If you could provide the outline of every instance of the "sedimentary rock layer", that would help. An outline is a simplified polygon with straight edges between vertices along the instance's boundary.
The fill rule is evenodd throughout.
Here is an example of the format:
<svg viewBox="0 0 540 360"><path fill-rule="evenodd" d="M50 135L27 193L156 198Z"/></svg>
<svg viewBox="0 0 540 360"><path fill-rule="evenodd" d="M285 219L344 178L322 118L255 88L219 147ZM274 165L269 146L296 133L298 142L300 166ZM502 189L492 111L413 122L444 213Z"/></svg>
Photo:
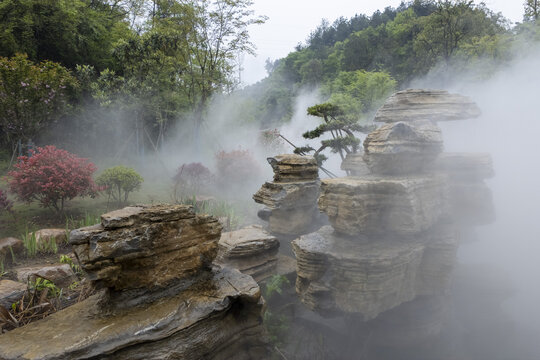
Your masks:
<svg viewBox="0 0 540 360"><path fill-rule="evenodd" d="M420 176L398 177L363 176L365 177L354 177L327 179L322 180L321 193L319 200L319 208L328 215L329 221L336 231L352 236L362 234L392 233L405 235L419 233L432 227L441 217L445 212L445 202L447 195L446 185L444 176Z"/></svg>
<svg viewBox="0 0 540 360"><path fill-rule="evenodd" d="M146 360L155 359L183 359L187 360L206 359L263 359L267 353L260 324L263 303L258 286L252 278L233 269L215 269L204 283L199 283L175 296L165 298L143 306L104 311L100 304L101 299L97 295L42 320L17 329L0 336L0 359L55 359L59 360L84 359Z"/></svg>
<svg viewBox="0 0 540 360"><path fill-rule="evenodd" d="M272 167L274 172L274 182L283 182L306 181L318 179L318 168L316 160L310 156L304 156L293 154L284 154L268 158L267 160Z"/></svg>
<svg viewBox="0 0 540 360"><path fill-rule="evenodd" d="M170 206L158 206L149 207L129 207L103 215L101 224L71 231L70 241L83 269L98 286L104 286L118 290L160 287L166 287L171 281L189 277L209 268L217 253L221 227L217 220L209 216L195 215L191 207L182 205Z"/></svg>
<svg viewBox="0 0 540 360"><path fill-rule="evenodd" d="M235 231L222 233L219 243L219 250L216 262L217 264L234 267L242 272L251 276L257 281L261 280L275 274L277 263L277 254L279 246L279 242L277 238L267 232L260 226L253 225Z"/></svg>
<svg viewBox="0 0 540 360"><path fill-rule="evenodd" d="M420 172L433 163L442 150L443 142L440 129L433 123L426 121L420 122L400 122L387 124L370 133L366 138L364 142L364 154L363 158L372 173L393 175L400 174L410 174Z"/></svg>
<svg viewBox="0 0 540 360"><path fill-rule="evenodd" d="M457 240L453 233L446 228L441 228L439 234L411 237L404 241L400 238L384 237L374 239L366 237L344 238L335 233L330 226L324 226L319 231L300 237L292 242L297 261L297 279L296 288L301 301L310 308L325 314L336 312L354 313L366 320L373 319L379 314L421 295L440 295L446 293L457 250Z"/></svg>
<svg viewBox="0 0 540 360"><path fill-rule="evenodd" d="M423 120L440 121L459 120L478 117L481 113L477 105L470 98L456 94L451 94L443 90L407 89L409 90L400 91L392 95L376 113L374 121L379 122L389 122L408 121Z"/></svg>
<svg viewBox="0 0 540 360"><path fill-rule="evenodd" d="M284 210L310 206L314 207L316 204L316 200L319 194L319 187L320 183L317 179L312 181L279 183L271 182L266 182L253 196L255 202L266 205L269 208L273 210L278 209Z"/></svg>

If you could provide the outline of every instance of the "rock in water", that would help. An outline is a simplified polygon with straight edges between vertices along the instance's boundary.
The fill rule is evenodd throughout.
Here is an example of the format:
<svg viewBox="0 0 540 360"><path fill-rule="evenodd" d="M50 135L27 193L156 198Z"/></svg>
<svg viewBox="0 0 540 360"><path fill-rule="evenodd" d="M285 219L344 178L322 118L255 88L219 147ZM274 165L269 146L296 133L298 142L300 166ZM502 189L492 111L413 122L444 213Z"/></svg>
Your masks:
<svg viewBox="0 0 540 360"><path fill-rule="evenodd" d="M437 222L445 212L445 200L447 196L446 182L444 176L431 176L386 177L372 176L327 179L322 180L319 208L328 215L329 221L336 231L351 236L366 234L392 233L405 235L418 233L429 229Z"/></svg>
<svg viewBox="0 0 540 360"><path fill-rule="evenodd" d="M276 268L278 259L277 254L279 246L279 242L277 238L267 232L260 226L253 225L235 231L222 233L219 243L219 250L216 262L221 265L233 267L248 275L252 276L256 281L262 280L276 273Z"/></svg>
<svg viewBox="0 0 540 360"><path fill-rule="evenodd" d="M83 267L96 286L104 288L96 295L41 320L16 329L0 336L0 359L121 359L126 360L141 359L250 359L265 358L268 352L262 325L263 301L259 287L253 278L234 269L211 265L217 253L221 227L216 219L208 216L195 215L191 207L178 205L159 205L130 207L103 215L101 224L72 231L70 239Z"/></svg>
<svg viewBox="0 0 540 360"><path fill-rule="evenodd" d="M374 121L392 123L392 122L421 120L440 121L461 120L480 116L481 112L477 105L468 97L457 94L451 94L446 91L442 90L408 89L393 94L377 112Z"/></svg>
<svg viewBox="0 0 540 360"><path fill-rule="evenodd" d="M390 175L421 173L428 166L433 163L442 150L443 141L439 127L432 123L427 121L419 122L398 122L384 125L371 133L367 136L364 142L364 154L363 158L372 173Z"/></svg>

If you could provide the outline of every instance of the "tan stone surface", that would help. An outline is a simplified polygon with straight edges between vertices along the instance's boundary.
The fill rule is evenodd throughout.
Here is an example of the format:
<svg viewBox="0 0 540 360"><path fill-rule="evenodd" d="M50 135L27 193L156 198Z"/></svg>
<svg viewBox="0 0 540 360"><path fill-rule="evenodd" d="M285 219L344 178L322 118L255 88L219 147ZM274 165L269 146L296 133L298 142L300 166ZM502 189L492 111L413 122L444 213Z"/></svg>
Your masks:
<svg viewBox="0 0 540 360"><path fill-rule="evenodd" d="M51 229L42 229L35 232L36 240L37 244L50 242L53 238L55 240L56 244L60 244L66 241L66 229L53 228Z"/></svg>
<svg viewBox="0 0 540 360"><path fill-rule="evenodd" d="M427 230L437 222L445 212L445 201L447 197L447 190L444 176L418 176L396 177L365 176L328 179L322 180L321 193L319 200L319 209L327 214L331 225L339 232L349 235L380 233L414 234Z"/></svg>
<svg viewBox="0 0 540 360"><path fill-rule="evenodd" d="M0 359L8 360L15 359L61 359L65 360L94 358L122 360L181 359L187 360L206 359L262 359L267 353L263 339L261 320L263 304L259 288L252 278L233 269L224 269L212 273L209 279L178 294L143 306L110 310L102 309L97 295L39 321L0 336Z"/></svg>
<svg viewBox="0 0 540 360"><path fill-rule="evenodd" d="M0 280L0 305L8 309L10 308L12 303L19 300L27 288L26 284L6 279L7 280Z"/></svg>
<svg viewBox="0 0 540 360"><path fill-rule="evenodd" d="M364 154L363 159L373 174L387 174L391 175L404 174L411 174L420 172L433 163L442 150L443 141L439 127L432 123L427 121L420 122L399 122L386 124L369 134L364 141Z"/></svg>
<svg viewBox="0 0 540 360"><path fill-rule="evenodd" d="M83 268L91 279L102 285L118 290L159 287L164 287L172 281L192 276L200 271L208 269L217 254L218 242L222 227L215 218L204 215L195 215L192 208L188 206L169 206L160 205L152 207L144 207L128 208L103 215L102 224L71 231L70 240Z"/></svg>
<svg viewBox="0 0 540 360"><path fill-rule="evenodd" d="M452 94L442 90L414 89L408 89L393 94L377 112L374 121L379 122L389 122L408 121L423 120L440 121L459 120L478 117L481 113L479 108L470 98L457 94Z"/></svg>
<svg viewBox="0 0 540 360"><path fill-rule="evenodd" d="M0 239L0 258L3 256L10 256L12 250L15 254L16 253L20 252L24 248L22 240L12 237L8 237L6 238Z"/></svg>
<svg viewBox="0 0 540 360"><path fill-rule="evenodd" d="M283 154L268 158L267 160L272 167L274 172L274 182L310 181L318 179L318 166L316 160L311 156L304 156L293 154Z"/></svg>
<svg viewBox="0 0 540 360"><path fill-rule="evenodd" d="M37 266L18 268L15 270L16 276L18 281L24 283L28 281L35 281L38 276L53 282L57 287L67 287L78 279L69 264L57 264L55 265Z"/></svg>
<svg viewBox="0 0 540 360"><path fill-rule="evenodd" d="M271 209L282 209L282 210L299 208L307 206L315 206L319 191L320 181L314 180L315 181L295 182L282 183L266 182L253 196L254 201L264 205Z"/></svg>

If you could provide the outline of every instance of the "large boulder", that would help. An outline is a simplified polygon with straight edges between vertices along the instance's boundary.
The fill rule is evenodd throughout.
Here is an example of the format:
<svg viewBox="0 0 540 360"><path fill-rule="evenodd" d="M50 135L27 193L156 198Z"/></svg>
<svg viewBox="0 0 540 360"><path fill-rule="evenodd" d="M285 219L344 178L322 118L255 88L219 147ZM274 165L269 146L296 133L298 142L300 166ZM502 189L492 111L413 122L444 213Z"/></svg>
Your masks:
<svg viewBox="0 0 540 360"><path fill-rule="evenodd" d="M411 174L421 172L428 166L433 163L442 150L443 142L440 128L431 122L424 121L422 122L399 122L386 124L369 134L364 141L364 154L363 158L372 173L393 175L400 174Z"/></svg>
<svg viewBox="0 0 540 360"><path fill-rule="evenodd" d="M257 225L252 225L235 231L227 232L222 233L219 242L219 250L216 262L221 265L231 266L252 277L257 281L262 280L276 273L276 268L278 260L277 255L279 244L279 240L261 227Z"/></svg>
<svg viewBox="0 0 540 360"><path fill-rule="evenodd" d="M57 286L61 288L66 288L78 279L69 264L56 264L54 265L38 266L34 266L18 268L15 270L16 276L18 281L26 283L28 281L34 282L39 277L46 279L52 282Z"/></svg>
<svg viewBox="0 0 540 360"><path fill-rule="evenodd" d="M421 120L440 121L459 120L478 117L481 113L477 105L468 97L457 94L452 94L442 90L408 89L393 94L377 112L374 121L379 122L392 122Z"/></svg>
<svg viewBox="0 0 540 360"><path fill-rule="evenodd" d="M155 359L183 359L187 360L206 359L262 359L267 355L261 323L263 304L259 288L252 278L233 269L217 269L210 273L206 281L173 296L160 299L143 306L118 308L111 311L102 308L103 299L100 295L96 295L39 321L0 335L0 359L8 360L23 359L61 359L65 360L84 359L146 360Z"/></svg>
<svg viewBox="0 0 540 360"><path fill-rule="evenodd" d="M424 295L444 295L448 290L458 245L457 238L451 227L441 225L434 228L432 232L410 237L405 241L399 237L385 236L376 238L361 236L353 238L343 237L333 231L330 226L324 226L316 232L302 236L292 242L297 261L297 275L296 290L302 302L311 309L323 314L344 313L355 314L364 320L369 320L403 303Z"/></svg>
<svg viewBox="0 0 540 360"><path fill-rule="evenodd" d="M70 236L70 241L83 269L98 287L103 286L117 290L159 287L165 287L173 280L192 277L201 271L207 270L217 254L221 226L215 218L204 215L196 215L191 207L182 205L166 206L158 206L151 207L137 206L111 212L102 216L102 223L94 226L73 230Z"/></svg>
<svg viewBox="0 0 540 360"><path fill-rule="evenodd" d="M387 177L371 176L324 179L321 186L321 194L319 198L319 208L328 215L330 223L336 231L352 236L367 234L394 233L403 235L414 234L430 229L446 212L445 207L447 196L445 176L425 176Z"/></svg>

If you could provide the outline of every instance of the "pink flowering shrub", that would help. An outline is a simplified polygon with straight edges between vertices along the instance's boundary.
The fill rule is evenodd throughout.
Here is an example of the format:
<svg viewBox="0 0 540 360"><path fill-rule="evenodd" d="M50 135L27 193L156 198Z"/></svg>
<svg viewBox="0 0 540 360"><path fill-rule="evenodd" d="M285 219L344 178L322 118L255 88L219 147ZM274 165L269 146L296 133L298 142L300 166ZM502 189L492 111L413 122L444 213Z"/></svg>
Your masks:
<svg viewBox="0 0 540 360"><path fill-rule="evenodd" d="M64 150L58 149L54 146L37 147L30 157L24 156L18 158L19 162L15 166L15 170L9 172L10 179L9 184L11 192L15 193L20 200L30 202L35 200L40 202L41 206L53 208L58 212L63 212L65 201L70 200L78 196L96 196L98 190L92 178L92 174L96 171L95 165L84 158L80 158L75 155Z"/></svg>

